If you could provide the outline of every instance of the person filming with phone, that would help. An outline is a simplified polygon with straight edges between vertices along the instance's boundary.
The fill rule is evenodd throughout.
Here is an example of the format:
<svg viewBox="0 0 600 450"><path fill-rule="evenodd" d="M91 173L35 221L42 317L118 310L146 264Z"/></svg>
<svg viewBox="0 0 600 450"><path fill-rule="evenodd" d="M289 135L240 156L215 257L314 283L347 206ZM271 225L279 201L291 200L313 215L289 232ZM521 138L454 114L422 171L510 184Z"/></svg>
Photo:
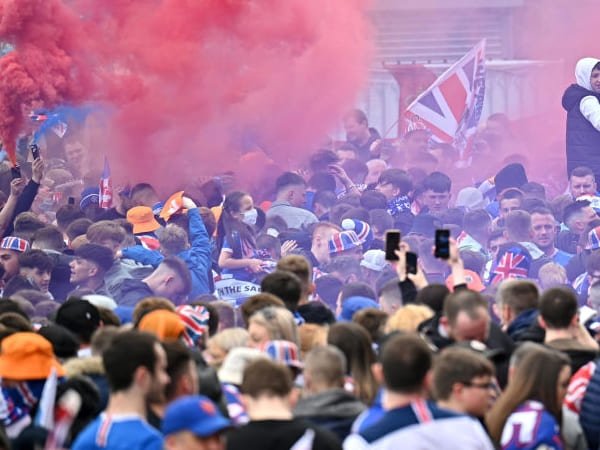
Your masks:
<svg viewBox="0 0 600 450"><path fill-rule="evenodd" d="M485 298L478 292L470 289L464 266L455 240L451 238L448 230L437 230L435 244L432 250L434 255L448 264L453 282L453 292L445 298L441 312L436 313L433 317L420 324L418 329L421 334L440 350L449 346L464 342L468 345L475 340L482 349L498 351L496 368L501 384L506 381L508 366L508 359L514 347L513 341L492 321ZM408 260L413 259L409 247L404 243L400 243L395 253L396 268L404 300L406 304L406 285L412 284L416 293L429 285L418 263L413 273L408 272L409 267ZM396 237L392 233L391 242L386 249L390 249Z"/></svg>

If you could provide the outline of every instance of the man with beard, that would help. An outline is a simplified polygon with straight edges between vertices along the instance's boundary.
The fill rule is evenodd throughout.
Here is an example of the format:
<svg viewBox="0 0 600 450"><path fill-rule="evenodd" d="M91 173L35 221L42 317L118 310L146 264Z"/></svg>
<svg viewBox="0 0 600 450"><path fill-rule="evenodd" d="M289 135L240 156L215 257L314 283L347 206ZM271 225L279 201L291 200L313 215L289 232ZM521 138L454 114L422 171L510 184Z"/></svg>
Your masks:
<svg viewBox="0 0 600 450"><path fill-rule="evenodd" d="M101 356L111 391L108 405L105 411L80 433L73 446L73 450L88 450L105 448L150 449L162 449L162 435L146 422L147 413L146 404L152 402L163 402L165 393L165 387L170 380L166 371L167 361L165 351L155 336L135 331L127 331L119 334L114 338L112 344Z"/></svg>

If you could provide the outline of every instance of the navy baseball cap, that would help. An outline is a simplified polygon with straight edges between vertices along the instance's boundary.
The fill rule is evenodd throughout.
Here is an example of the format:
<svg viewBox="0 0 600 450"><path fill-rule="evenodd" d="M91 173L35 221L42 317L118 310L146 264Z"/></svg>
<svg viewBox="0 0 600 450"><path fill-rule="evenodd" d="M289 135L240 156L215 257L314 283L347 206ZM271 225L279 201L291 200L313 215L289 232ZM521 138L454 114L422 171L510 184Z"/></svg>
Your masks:
<svg viewBox="0 0 600 450"><path fill-rule="evenodd" d="M231 422L221 414L213 402L208 397L198 395L196 396L185 396L178 399L173 402L167 407L162 424L162 432L165 436L183 431L188 431L199 437L209 437L222 431L232 426Z"/></svg>

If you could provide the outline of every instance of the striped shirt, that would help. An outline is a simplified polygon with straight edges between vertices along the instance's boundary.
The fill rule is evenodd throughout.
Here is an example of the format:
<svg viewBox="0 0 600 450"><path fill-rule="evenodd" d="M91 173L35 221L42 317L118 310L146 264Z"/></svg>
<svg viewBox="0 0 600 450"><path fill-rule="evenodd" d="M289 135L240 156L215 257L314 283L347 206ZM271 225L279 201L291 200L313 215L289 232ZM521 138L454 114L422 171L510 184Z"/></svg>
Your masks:
<svg viewBox="0 0 600 450"><path fill-rule="evenodd" d="M103 413L86 427L78 437L72 447L72 450L95 450L100 449L123 450L161 450L163 445L162 435L139 416L135 415L108 415Z"/></svg>
<svg viewBox="0 0 600 450"><path fill-rule="evenodd" d="M434 403L423 400L418 400L406 406L387 411L379 421L357 434L350 435L344 442L344 450L376 449L381 450L407 448L423 450L493 450L493 446L480 423L475 419L438 408Z"/></svg>

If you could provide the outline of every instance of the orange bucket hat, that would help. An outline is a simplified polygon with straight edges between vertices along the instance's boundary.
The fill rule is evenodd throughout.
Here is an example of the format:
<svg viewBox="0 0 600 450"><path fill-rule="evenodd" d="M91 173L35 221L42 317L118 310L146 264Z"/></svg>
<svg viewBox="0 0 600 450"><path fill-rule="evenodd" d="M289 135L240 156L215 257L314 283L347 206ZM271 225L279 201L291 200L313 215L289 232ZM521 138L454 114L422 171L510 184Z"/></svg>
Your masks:
<svg viewBox="0 0 600 450"><path fill-rule="evenodd" d="M185 326L178 314L167 310L155 310L145 315L141 320L138 326L138 330L151 333L155 335L162 341L179 339L185 330Z"/></svg>
<svg viewBox="0 0 600 450"><path fill-rule="evenodd" d="M161 227L155 218L151 208L144 206L136 206L127 211L127 221L133 225L133 234L154 232Z"/></svg>
<svg viewBox="0 0 600 450"><path fill-rule="evenodd" d="M58 376L64 376L65 372L63 368L55 357L51 343L39 334L31 332L18 332L3 339L0 348L0 378L21 381L46 379L50 374L52 368L55 368Z"/></svg>

